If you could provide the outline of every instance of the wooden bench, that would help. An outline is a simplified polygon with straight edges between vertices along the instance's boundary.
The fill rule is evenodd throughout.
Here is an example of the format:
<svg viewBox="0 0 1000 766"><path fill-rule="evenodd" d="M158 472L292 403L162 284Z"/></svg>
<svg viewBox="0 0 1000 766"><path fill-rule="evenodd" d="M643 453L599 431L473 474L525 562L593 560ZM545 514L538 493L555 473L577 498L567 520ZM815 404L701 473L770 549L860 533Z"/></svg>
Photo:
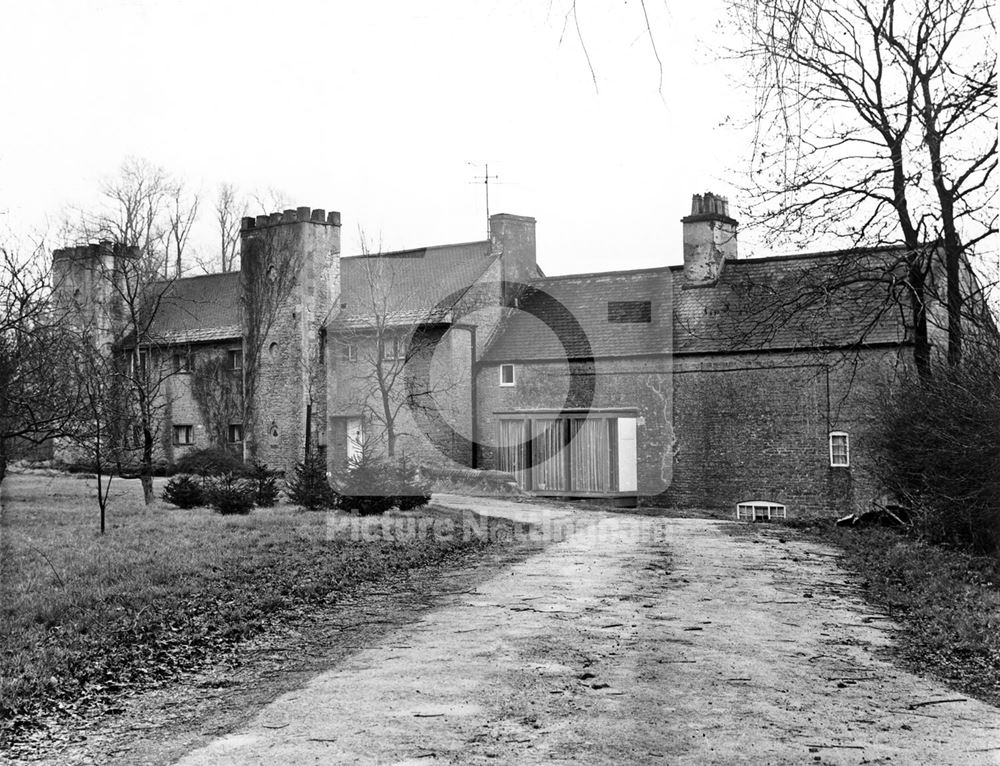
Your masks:
<svg viewBox="0 0 1000 766"><path fill-rule="evenodd" d="M770 520L773 517L787 518L787 510L786 505L774 502L757 500L738 503L736 507L736 519L739 520L744 517L748 518L756 522L757 518Z"/></svg>

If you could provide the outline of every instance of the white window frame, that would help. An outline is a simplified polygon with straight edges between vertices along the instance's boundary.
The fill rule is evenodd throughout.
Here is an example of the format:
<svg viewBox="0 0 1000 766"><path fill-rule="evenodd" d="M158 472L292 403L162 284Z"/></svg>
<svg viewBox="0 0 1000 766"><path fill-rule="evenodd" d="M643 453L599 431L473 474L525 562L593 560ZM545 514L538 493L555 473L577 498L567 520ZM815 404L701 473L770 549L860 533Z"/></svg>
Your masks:
<svg viewBox="0 0 1000 766"><path fill-rule="evenodd" d="M514 364L501 364L499 368L499 385L502 387L512 387L516 386L516 370ZM504 381L504 372L505 368L509 368L511 374L509 383Z"/></svg>
<svg viewBox="0 0 1000 766"><path fill-rule="evenodd" d="M228 364L230 370L235 371L243 370L243 352L242 348L232 348L227 350Z"/></svg>
<svg viewBox="0 0 1000 766"><path fill-rule="evenodd" d="M228 437L228 443L233 444L241 444L243 441L243 423L230 423L229 425L227 437ZM234 429L238 429L240 438L235 440L232 439Z"/></svg>
<svg viewBox="0 0 1000 766"><path fill-rule="evenodd" d="M850 446L849 433L842 431L832 431L829 435L829 458L831 467L842 468L846 468L850 467ZM843 437L844 441L845 454L845 458L844 462L835 462L834 447L835 438Z"/></svg>

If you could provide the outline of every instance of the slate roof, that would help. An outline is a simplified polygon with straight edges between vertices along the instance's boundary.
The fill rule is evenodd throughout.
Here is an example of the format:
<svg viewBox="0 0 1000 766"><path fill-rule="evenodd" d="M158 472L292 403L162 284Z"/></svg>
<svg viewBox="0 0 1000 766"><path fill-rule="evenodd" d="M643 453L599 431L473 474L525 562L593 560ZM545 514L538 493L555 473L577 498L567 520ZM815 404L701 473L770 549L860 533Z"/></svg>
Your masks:
<svg viewBox="0 0 1000 766"><path fill-rule="evenodd" d="M609 356L665 352L669 350L671 338L671 318L663 295L669 293L670 269L646 269L646 270L551 277L532 281L533 290L519 298L518 307L485 355L486 360L531 359L592 356ZM650 322L608 322L609 303L643 304L648 301L650 305Z"/></svg>
<svg viewBox="0 0 1000 766"><path fill-rule="evenodd" d="M370 322L373 304L378 303L381 314L394 324L404 324L444 318L445 311L434 317L429 316L437 305L450 296L458 297L479 279L496 258L490 256L490 242L483 241L386 253L375 256L349 256L341 259L341 294L339 312L330 329L362 326Z"/></svg>
<svg viewBox="0 0 1000 766"><path fill-rule="evenodd" d="M551 299L566 307L582 328L594 357L609 357L656 353L716 353L743 350L778 350L904 342L907 338L897 301L885 298L900 287L887 277L898 260L895 250L882 253L841 252L727 261L718 282L707 286L688 286L681 266L547 278L531 282L536 291L526 297L484 357L485 361L508 361L587 356L587 344L570 332L572 323ZM649 322L609 322L609 316L642 318L636 311L617 303L650 301ZM565 352L559 336L570 339Z"/></svg>
<svg viewBox="0 0 1000 766"><path fill-rule="evenodd" d="M205 342L238 338L241 336L239 313L239 272L227 272L178 279L168 285L163 294L150 335L160 343L171 344Z"/></svg>

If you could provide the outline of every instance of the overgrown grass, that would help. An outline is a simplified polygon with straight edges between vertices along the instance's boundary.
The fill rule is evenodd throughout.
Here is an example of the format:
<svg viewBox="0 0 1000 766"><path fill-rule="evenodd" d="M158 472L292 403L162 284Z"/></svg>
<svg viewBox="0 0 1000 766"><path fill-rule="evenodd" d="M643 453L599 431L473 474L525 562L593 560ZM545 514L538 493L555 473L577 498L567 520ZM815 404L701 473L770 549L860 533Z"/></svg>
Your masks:
<svg viewBox="0 0 1000 766"><path fill-rule="evenodd" d="M961 691L1000 706L1000 558L976 555L916 541L895 530L875 528L850 529L836 527L830 522L809 522L795 525L811 537L840 548L844 554L843 564L862 578L866 597L884 610L900 624L902 632L896 641L903 661L914 670L934 676Z"/></svg>
<svg viewBox="0 0 1000 766"><path fill-rule="evenodd" d="M404 576L409 569L460 557L490 543L488 539L463 539L463 535L358 540L349 535L329 535L329 514L304 513L287 506L255 510L247 517L222 516L205 509L179 510L160 501L145 509L138 481L114 481L106 536L99 535L92 480L75 477L13 474L3 482L3 514L0 527L0 747L41 715L111 705L116 694L153 685L202 663L287 615L334 603L362 583Z"/></svg>

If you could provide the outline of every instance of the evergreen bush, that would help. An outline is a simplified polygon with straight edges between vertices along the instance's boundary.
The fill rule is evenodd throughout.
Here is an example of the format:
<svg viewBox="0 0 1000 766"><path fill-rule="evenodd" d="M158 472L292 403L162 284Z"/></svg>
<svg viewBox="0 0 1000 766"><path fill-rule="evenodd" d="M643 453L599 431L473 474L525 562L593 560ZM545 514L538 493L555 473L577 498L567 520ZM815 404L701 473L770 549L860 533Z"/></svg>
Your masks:
<svg viewBox="0 0 1000 766"><path fill-rule="evenodd" d="M394 463L374 458L368 449L363 448L360 455L352 460L347 473L339 488L341 495L341 508L365 515L375 515L384 513L394 507L406 511L425 504L430 500L429 483L420 479L415 466L404 459Z"/></svg>
<svg viewBox="0 0 1000 766"><path fill-rule="evenodd" d="M276 503L278 497L277 472L270 469L263 463L255 459L251 464L251 469L249 473L249 479L255 484L256 503L257 507L273 507Z"/></svg>
<svg viewBox="0 0 1000 766"><path fill-rule="evenodd" d="M316 451L309 451L306 455L304 461L297 464L293 476L286 484L286 491L291 502L309 510L319 510L335 508L338 504L338 493L330 485L328 481L324 456Z"/></svg>
<svg viewBox="0 0 1000 766"><path fill-rule="evenodd" d="M249 513L255 504L255 488L253 482L230 473L226 473L220 476L210 478L205 480L205 497L209 505L224 515L245 515Z"/></svg>
<svg viewBox="0 0 1000 766"><path fill-rule="evenodd" d="M205 504L204 492L200 483L192 477L187 475L179 475L169 480L164 487L163 499L167 502L184 509L196 507Z"/></svg>

